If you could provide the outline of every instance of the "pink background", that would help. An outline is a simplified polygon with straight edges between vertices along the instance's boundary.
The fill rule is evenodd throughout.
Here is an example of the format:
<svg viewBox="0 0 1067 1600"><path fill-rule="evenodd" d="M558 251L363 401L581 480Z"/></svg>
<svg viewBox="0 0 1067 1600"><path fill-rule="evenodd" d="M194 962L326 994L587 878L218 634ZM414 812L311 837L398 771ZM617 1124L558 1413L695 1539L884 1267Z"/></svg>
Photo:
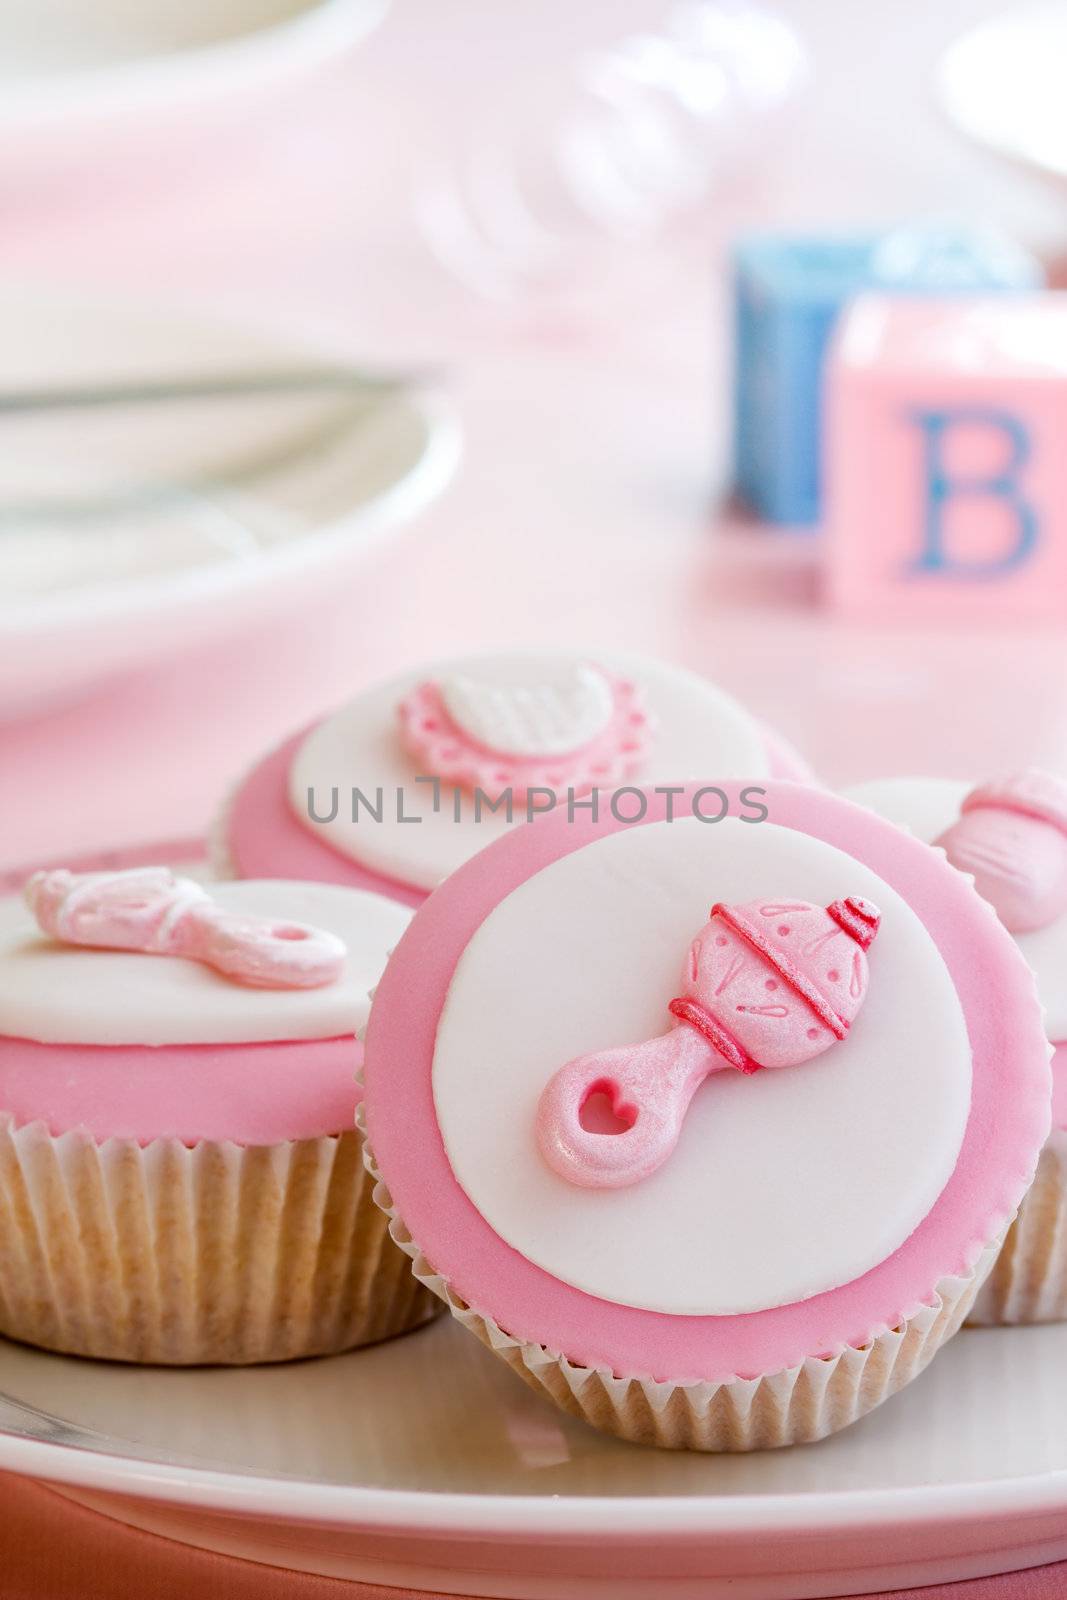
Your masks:
<svg viewBox="0 0 1067 1600"><path fill-rule="evenodd" d="M967 775L993 764L1067 760L1067 703L1060 631L1008 633L999 649L977 649L973 632L931 627L918 634L830 622L810 605L817 578L810 540L760 532L714 511L727 451L725 305L719 265L731 231L754 220L865 222L918 214L978 215L1012 229L1048 255L1059 250L1067 222L1060 195L975 153L942 124L928 97L929 64L962 24L994 8L989 0L900 1L888 31L875 8L786 0L814 55L818 88L802 101L788 130L670 258L631 254L607 279L595 318L506 311L473 300L432 265L411 224L410 183L491 63L498 89L526 65L531 72L656 12L651 0L498 7L491 0L409 1L312 98L248 127L247 137L66 192L22 198L5 219L5 271L29 279L61 279L188 301L319 336L364 359L444 363L463 416L468 449L458 482L440 503L321 609L271 625L269 638L200 650L192 636L187 655L38 721L0 728L0 861L201 831L221 793L264 748L361 683L437 651L529 641L615 643L662 652L714 675L785 731L831 782L912 769Z"/></svg>

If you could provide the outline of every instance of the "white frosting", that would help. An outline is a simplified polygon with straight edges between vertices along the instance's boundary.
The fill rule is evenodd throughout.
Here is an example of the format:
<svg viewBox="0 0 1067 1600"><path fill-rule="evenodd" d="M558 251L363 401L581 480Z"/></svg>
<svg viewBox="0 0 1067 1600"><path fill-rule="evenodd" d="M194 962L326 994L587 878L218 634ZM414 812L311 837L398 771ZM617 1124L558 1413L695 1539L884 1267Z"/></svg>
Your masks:
<svg viewBox="0 0 1067 1600"><path fill-rule="evenodd" d="M626 829L556 861L499 903L474 936L457 966L438 1028L433 1069L434 1097L443 1140L458 1181L495 1230L521 1254L565 1281L610 1301L676 1314L733 1315L803 1299L858 1277L896 1250L929 1211L955 1166L970 1104L971 1056L966 1026L952 981L935 944L908 905L871 870L829 845L784 828L731 819L713 826L690 819ZM848 1038L807 1064L745 1076L728 1071L712 1076L696 1093L675 1152L651 1179L616 1190L580 1189L554 1174L540 1156L534 1129L538 1097L553 1071L578 1054L642 1040L667 1030L688 947L714 903L780 895L822 903L847 894L868 897L883 911L879 934L870 951L870 992Z"/></svg>
<svg viewBox="0 0 1067 1600"><path fill-rule="evenodd" d="M250 1042L326 1038L357 1032L369 1014L369 994L409 919L411 912L384 897L334 886L280 881L251 880L211 884L210 893L226 910L307 923L339 936L347 948L344 970L337 983L304 991L253 989L230 980L202 964L176 957L91 949L54 943L40 932L29 910L18 897L0 901L0 1034L58 1043L147 1045Z"/></svg>
<svg viewBox="0 0 1067 1600"><path fill-rule="evenodd" d="M452 786L442 785L440 812L433 813L433 785L412 781L422 771L400 744L396 711L399 701L426 678L453 680L458 676L485 682L499 676L513 683L519 667L536 683L549 674L581 666L588 656L548 654L470 657L429 666L367 691L311 731L292 761L289 782L290 802L296 818L336 851L381 874L430 890L471 856L508 830L505 814L484 812L476 823L471 796L460 795L460 821L454 819ZM687 780L766 776L769 760L758 724L733 700L703 678L655 661L596 651L592 659L640 684L655 727L645 765L637 781L647 784L683 782ZM383 817L380 823L363 810L358 821L352 821L351 790L355 786L373 803L379 786L383 791ZM333 821L314 822L308 815L308 791L313 789L317 814L329 815L333 787L339 790L338 815ZM396 789L403 790L404 815L419 822L397 820ZM516 823L526 816L521 803L515 807Z"/></svg>
<svg viewBox="0 0 1067 1600"><path fill-rule="evenodd" d="M844 794L931 844L959 818L961 802L975 785L969 782L931 778L898 778L867 781L845 790ZM1056 1043L1067 1041L1067 914L1041 930L1012 935L1035 976L1039 997L1046 1013L1045 1024L1049 1038Z"/></svg>
<svg viewBox="0 0 1067 1600"><path fill-rule="evenodd" d="M864 806L928 843L932 842L958 819L963 800L975 785L971 782L953 779L904 777L867 781L842 790L844 797Z"/></svg>
<svg viewBox="0 0 1067 1600"><path fill-rule="evenodd" d="M1017 944L1035 976L1040 1001L1045 1009L1045 1027L1050 1040L1057 1043L1067 1040L1067 916L1063 916L1045 928L1015 935Z"/></svg>
<svg viewBox="0 0 1067 1600"><path fill-rule="evenodd" d="M539 671L537 682L509 681L507 676L482 672L447 674L440 682L441 697L452 720L478 743L494 751L520 757L552 756L579 750L604 731L612 716L615 701L611 685L601 672L581 663L548 663Z"/></svg>

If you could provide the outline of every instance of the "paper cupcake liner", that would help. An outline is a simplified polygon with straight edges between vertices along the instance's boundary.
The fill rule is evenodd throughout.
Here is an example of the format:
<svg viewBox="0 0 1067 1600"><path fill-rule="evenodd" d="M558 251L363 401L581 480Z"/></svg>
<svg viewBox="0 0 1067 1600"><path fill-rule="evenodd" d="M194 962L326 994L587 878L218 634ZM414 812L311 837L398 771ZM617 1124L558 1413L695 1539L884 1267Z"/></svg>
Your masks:
<svg viewBox="0 0 1067 1600"><path fill-rule="evenodd" d="M440 1310L430 1293L412 1277L407 1259L391 1242L362 1159L362 1138L356 1131L259 1147L207 1140L191 1146L170 1138L143 1145L121 1137L98 1143L82 1130L53 1137L41 1121L17 1127L9 1113L0 1113L0 1334L52 1350L115 1360L169 1364L237 1364L274 1361L342 1351L417 1327Z"/></svg>
<svg viewBox="0 0 1067 1600"><path fill-rule="evenodd" d="M945 1341L958 1331L996 1257L1003 1235L981 1252L969 1272L940 1279L926 1303L916 1307L896 1326L877 1329L861 1347L846 1346L780 1371L719 1382L661 1381L576 1365L560 1353L510 1335L494 1319L461 1300L423 1254L398 1215L367 1144L363 1156L374 1182L373 1198L388 1217L391 1238L410 1259L415 1278L446 1303L453 1316L524 1381L569 1414L631 1443L712 1452L740 1452L816 1441L849 1425L896 1393L920 1373Z"/></svg>
<svg viewBox="0 0 1067 1600"><path fill-rule="evenodd" d="M979 1326L1041 1323L1067 1320L1067 1131L1055 1130L1042 1152L1034 1180L1005 1239L1004 1245L968 1316L968 1325Z"/></svg>
<svg viewBox="0 0 1067 1600"><path fill-rule="evenodd" d="M1017 1214L1005 1236L1001 1252L986 1277L965 1320L971 1326L990 1326L1067 1320L1067 1133L1053 1129L1043 1148L1032 1180L1020 1201ZM942 847L933 843L929 846L974 887L974 876L951 863ZM1032 992L1044 1022L1048 1013L1038 991L1036 977L1031 972ZM999 921L992 906L978 895L994 919ZM1048 1049L1050 1064L1056 1052L1051 1042Z"/></svg>

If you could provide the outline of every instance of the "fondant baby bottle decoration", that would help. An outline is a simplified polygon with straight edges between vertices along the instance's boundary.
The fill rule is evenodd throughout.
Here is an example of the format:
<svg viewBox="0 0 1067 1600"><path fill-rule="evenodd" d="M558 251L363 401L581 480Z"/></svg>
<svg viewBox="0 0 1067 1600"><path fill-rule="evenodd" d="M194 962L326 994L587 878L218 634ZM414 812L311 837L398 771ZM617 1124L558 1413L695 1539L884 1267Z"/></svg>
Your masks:
<svg viewBox="0 0 1067 1600"><path fill-rule="evenodd" d="M1045 927L1067 911L1067 781L1039 769L1030 769L973 789L963 801L960 818L936 840L954 866L972 876L978 893L992 905L1005 927L1015 934Z"/></svg>
<svg viewBox="0 0 1067 1600"><path fill-rule="evenodd" d="M182 957L204 963L243 985L265 988L316 988L334 982L341 974L346 953L345 943L332 933L293 921L275 921L224 911L196 881L175 875L162 866L78 874L62 869L35 873L26 886L25 899L43 932L63 943Z"/></svg>
<svg viewBox="0 0 1067 1600"><path fill-rule="evenodd" d="M593 663L562 663L555 672L542 661L532 678L519 673L505 682L490 682L466 673L455 673L419 684L397 707L403 743L429 775L494 796L509 790L520 803L533 788L582 790L618 781L639 771L652 731L652 722L638 685Z"/></svg>
<svg viewBox="0 0 1067 1600"><path fill-rule="evenodd" d="M809 903L755 901L735 905L715 904L709 920L690 947L682 993L668 1005L676 1024L667 1032L644 1043L587 1054L569 1062L549 1080L539 1103L537 1131L542 1154L554 1170L573 1183L589 1187L621 1187L644 1179L661 1166L675 1146L692 1096L706 1076L729 1067L747 1073L804 1063L847 1036L868 988L867 952L879 929L880 913L869 901L851 896L823 908ZM624 1129L614 1134L593 1133L582 1124L582 1111L589 1098L605 1093Z"/></svg>

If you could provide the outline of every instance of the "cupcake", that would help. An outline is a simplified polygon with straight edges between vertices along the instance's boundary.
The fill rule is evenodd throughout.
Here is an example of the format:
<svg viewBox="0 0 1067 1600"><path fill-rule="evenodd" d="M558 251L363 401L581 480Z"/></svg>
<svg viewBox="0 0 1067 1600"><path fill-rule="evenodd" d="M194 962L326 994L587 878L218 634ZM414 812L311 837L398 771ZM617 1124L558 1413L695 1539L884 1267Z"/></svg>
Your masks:
<svg viewBox="0 0 1067 1600"><path fill-rule="evenodd" d="M755 781L773 775L805 780L809 774L798 756L722 691L701 677L654 660L602 652L594 656L545 652L459 659L433 664L363 692L331 716L276 749L240 784L213 830L213 858L220 875L246 877L268 874L368 888L414 906L478 850L519 822L597 791L607 806L620 785L682 782L709 770Z"/></svg>
<svg viewBox="0 0 1067 1600"><path fill-rule="evenodd" d="M976 787L958 780L919 778L877 780L855 786L848 794L918 837L943 849L951 863L972 878L976 890L991 904L1033 970L1052 1048L1052 1131L1042 1153L1035 1180L995 1266L968 1317L971 1323L991 1325L1067 1321L1067 782L1051 774L1032 769Z"/></svg>
<svg viewBox="0 0 1067 1600"><path fill-rule="evenodd" d="M378 1199L420 1279L518 1376L564 1410L626 1440L700 1450L743 1450L815 1440L858 1419L913 1379L962 1323L1032 1177L1048 1125L1049 1058L1031 974L997 919L941 857L867 811L817 789L770 781L755 812L741 783L720 782L728 814L709 825L706 784L669 799L646 790L633 821L557 813L496 843L461 869L418 911L380 981L366 1038L364 1122Z"/></svg>
<svg viewBox="0 0 1067 1600"><path fill-rule="evenodd" d="M334 886L264 881L202 886L159 867L114 872L36 874L22 898L0 901L0 1334L57 1351L127 1361L179 1364L272 1361L342 1350L415 1327L432 1315L436 1302L412 1277L373 1203L353 1119L368 993L408 920L406 910L383 898Z"/></svg>

